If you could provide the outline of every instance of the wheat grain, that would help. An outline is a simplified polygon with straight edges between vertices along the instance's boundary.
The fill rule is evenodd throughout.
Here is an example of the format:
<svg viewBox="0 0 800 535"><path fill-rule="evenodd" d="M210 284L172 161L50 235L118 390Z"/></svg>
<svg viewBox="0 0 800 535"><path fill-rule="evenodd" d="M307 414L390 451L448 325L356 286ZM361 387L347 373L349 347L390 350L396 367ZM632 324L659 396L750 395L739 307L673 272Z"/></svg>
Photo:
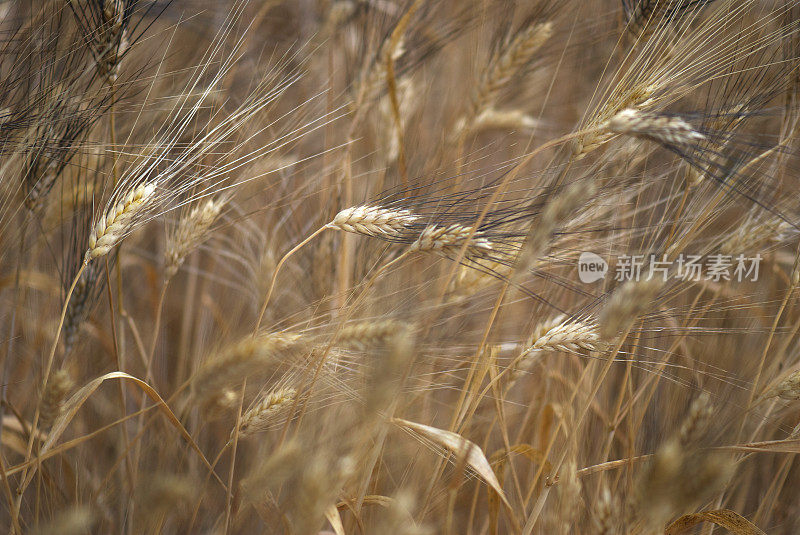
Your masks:
<svg viewBox="0 0 800 535"><path fill-rule="evenodd" d="M592 196L596 190L596 186L594 182L585 183L581 182L573 184L561 191L550 201L546 204L539 219L531 227L524 243L517 256L517 260L514 267L515 273L518 278L533 268L541 257L546 251L553 234L560 223L570 215L581 205L585 203L586 199Z"/></svg>
<svg viewBox="0 0 800 535"><path fill-rule="evenodd" d="M613 499L608 487L604 485L598 501L595 506L594 519L597 535L620 535L619 527L620 519L620 513L618 505Z"/></svg>
<svg viewBox="0 0 800 535"><path fill-rule="evenodd" d="M344 326L339 332L336 338L338 344L355 349L362 350L378 347L385 346L395 337L404 335L410 328L409 324L393 319L388 320L368 321L359 322Z"/></svg>
<svg viewBox="0 0 800 535"><path fill-rule="evenodd" d="M97 286L100 275L100 267L91 265L83 271L70 299L65 317L64 328L64 353L69 354L77 341L80 329L90 310L98 293Z"/></svg>
<svg viewBox="0 0 800 535"><path fill-rule="evenodd" d="M649 36L659 28L675 22L689 10L698 8L710 3L715 0L623 0L628 21L628 30L634 34L643 37Z"/></svg>
<svg viewBox="0 0 800 535"><path fill-rule="evenodd" d="M533 131L543 125L541 121L527 114L521 110L514 109L508 110L500 110L493 108L487 108L478 114L469 125L465 118L460 119L454 128L457 133L465 132L474 134L489 130L509 130L521 132Z"/></svg>
<svg viewBox="0 0 800 535"><path fill-rule="evenodd" d="M478 117L483 111L494 103L500 90L509 83L514 76L528 63L532 60L533 55L539 50L552 35L554 30L553 22L543 22L531 26L521 31L515 36L510 41L490 64L490 68L485 72L472 97L470 118ZM471 128L474 119L470 119L467 123L468 128Z"/></svg>
<svg viewBox="0 0 800 535"><path fill-rule="evenodd" d="M104 0L98 14L98 27L92 32L91 49L95 59L98 72L110 82L116 81L121 60L129 45L127 33L125 29L125 0ZM69 0L70 4L77 0Z"/></svg>
<svg viewBox="0 0 800 535"><path fill-rule="evenodd" d="M795 401L800 399L800 371L795 371L770 390L765 395L766 398L777 397L787 400Z"/></svg>
<svg viewBox="0 0 800 535"><path fill-rule="evenodd" d="M684 446L693 445L701 438L709 425L714 414L714 409L710 402L710 397L706 392L702 392L691 404L689 411L680 428L678 435L680 443Z"/></svg>

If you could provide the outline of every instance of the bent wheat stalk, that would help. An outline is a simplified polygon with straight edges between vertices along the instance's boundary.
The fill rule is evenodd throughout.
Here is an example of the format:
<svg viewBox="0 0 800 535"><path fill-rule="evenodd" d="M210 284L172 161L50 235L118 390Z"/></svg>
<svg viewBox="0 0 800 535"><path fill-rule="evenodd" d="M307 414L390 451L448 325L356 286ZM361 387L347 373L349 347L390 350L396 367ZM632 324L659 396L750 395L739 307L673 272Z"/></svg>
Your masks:
<svg viewBox="0 0 800 535"><path fill-rule="evenodd" d="M51 372L55 354L71 297L84 271L91 260L106 255L123 240L135 226L137 219L153 196L156 190L156 183L141 184L130 191L116 204L106 209L91 229L88 246L84 259L71 284L66 294L55 336L48 355L43 375L42 393L46 388L46 384ZM35 411L26 453L26 461L30 460L36 435L35 431L40 417L42 402L41 396Z"/></svg>
<svg viewBox="0 0 800 535"><path fill-rule="evenodd" d="M322 226L305 239L285 254L283 256L276 265L274 272L256 323L253 333L253 337L255 338L258 332L275 286L275 283L280 269L287 259L317 236L327 229L327 226Z"/></svg>
<svg viewBox="0 0 800 535"><path fill-rule="evenodd" d="M374 237L397 238L412 224L420 218L409 210L369 205L360 205L353 207L347 208L338 212L332 221L321 227L285 254L276 265L264 302L261 308L253 335L255 336L259 329L275 286L276 280L280 269L287 259L325 230L332 229Z"/></svg>
<svg viewBox="0 0 800 535"><path fill-rule="evenodd" d="M62 309L60 318L55 337L49 353L47 359L43 375L44 378L41 390L44 393L47 387L47 382L50 376L55 353L60 335L64 322L70 299L77 284L82 274L89 262L88 256L84 260L67 292ZM37 435L36 431L41 412L43 396L40 396L37 402L36 407L31 425L31 430L26 450L25 462L30 463L34 442ZM27 476L27 466L23 474L22 481L25 481ZM23 496L21 494L18 499L20 505Z"/></svg>

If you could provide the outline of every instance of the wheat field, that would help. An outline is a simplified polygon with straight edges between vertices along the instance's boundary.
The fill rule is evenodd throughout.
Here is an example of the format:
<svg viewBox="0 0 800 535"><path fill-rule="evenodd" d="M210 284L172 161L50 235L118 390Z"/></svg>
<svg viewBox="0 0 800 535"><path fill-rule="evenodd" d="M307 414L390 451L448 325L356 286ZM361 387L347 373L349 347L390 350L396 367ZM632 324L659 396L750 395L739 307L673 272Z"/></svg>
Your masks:
<svg viewBox="0 0 800 535"><path fill-rule="evenodd" d="M12 534L571 534L633 535L800 534L800 153L800 0L8 0L0 3L0 396L0 525Z"/></svg>

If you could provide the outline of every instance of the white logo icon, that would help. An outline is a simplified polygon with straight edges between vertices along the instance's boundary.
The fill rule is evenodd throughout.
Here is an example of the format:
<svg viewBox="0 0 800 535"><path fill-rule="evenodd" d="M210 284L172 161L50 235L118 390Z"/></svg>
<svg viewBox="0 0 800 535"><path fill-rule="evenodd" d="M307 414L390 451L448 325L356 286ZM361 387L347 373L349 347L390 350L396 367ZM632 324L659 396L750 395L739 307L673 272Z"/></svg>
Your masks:
<svg viewBox="0 0 800 535"><path fill-rule="evenodd" d="M578 261L578 276L582 283L592 283L605 277L608 270L608 264L603 258L596 254L591 252L582 252Z"/></svg>

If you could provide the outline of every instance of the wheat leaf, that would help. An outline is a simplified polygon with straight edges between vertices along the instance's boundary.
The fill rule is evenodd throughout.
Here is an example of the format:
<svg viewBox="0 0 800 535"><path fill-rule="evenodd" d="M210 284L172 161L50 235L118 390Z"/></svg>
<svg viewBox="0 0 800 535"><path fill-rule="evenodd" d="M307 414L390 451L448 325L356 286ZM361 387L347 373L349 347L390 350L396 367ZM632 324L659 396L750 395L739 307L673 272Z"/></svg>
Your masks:
<svg viewBox="0 0 800 535"><path fill-rule="evenodd" d="M671 524L665 531L665 535L679 535L686 532L690 528L703 522L711 522L726 529L736 535L766 535L766 533L737 513L733 511L725 509L721 509L685 515L681 517Z"/></svg>
<svg viewBox="0 0 800 535"><path fill-rule="evenodd" d="M448 449L458 456L466 455L465 460L468 466L486 482L498 495L510 509L510 505L490 464L480 447L456 433L394 417L392 422L402 428L411 431Z"/></svg>
<svg viewBox="0 0 800 535"><path fill-rule="evenodd" d="M140 379L123 372L118 371L108 373L91 381L78 390L73 396L64 403L61 413L55 421L47 438L38 454L41 459L51 449L64 432L80 408L86 401L100 386L104 382L111 379L122 379L133 382L137 386L149 397L155 402L170 422L181 434L200 457L208 469L216 476L212 467L194 440L158 393L148 384ZM32 479L34 471L30 471L25 485ZM219 482L224 485L217 477Z"/></svg>

